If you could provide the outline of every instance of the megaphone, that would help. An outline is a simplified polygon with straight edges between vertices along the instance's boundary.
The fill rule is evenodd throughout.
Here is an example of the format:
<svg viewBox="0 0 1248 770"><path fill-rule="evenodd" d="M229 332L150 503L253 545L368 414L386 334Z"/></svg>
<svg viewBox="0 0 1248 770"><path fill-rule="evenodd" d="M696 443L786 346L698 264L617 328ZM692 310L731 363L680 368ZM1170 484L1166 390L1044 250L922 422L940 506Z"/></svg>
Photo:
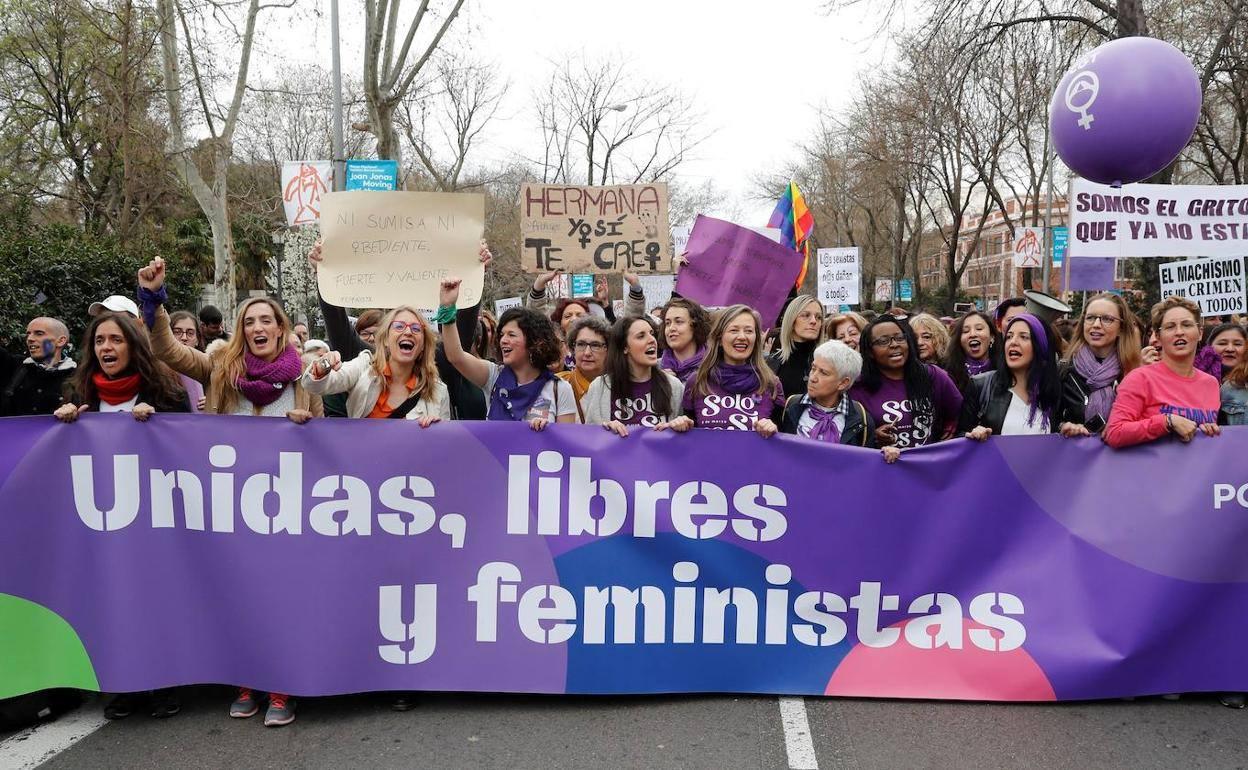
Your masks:
<svg viewBox="0 0 1248 770"><path fill-rule="evenodd" d="M1054 323L1062 314L1072 313L1072 307L1043 292L1031 290L1026 290L1024 294L1026 311L1050 324Z"/></svg>

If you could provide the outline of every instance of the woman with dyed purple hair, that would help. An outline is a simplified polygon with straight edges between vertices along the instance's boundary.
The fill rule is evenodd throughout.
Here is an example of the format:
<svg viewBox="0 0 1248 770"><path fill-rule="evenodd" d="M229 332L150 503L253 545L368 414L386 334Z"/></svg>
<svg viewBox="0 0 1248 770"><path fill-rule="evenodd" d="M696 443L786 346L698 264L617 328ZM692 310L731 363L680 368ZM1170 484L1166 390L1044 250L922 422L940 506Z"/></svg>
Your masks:
<svg viewBox="0 0 1248 770"><path fill-rule="evenodd" d="M984 442L990 435L1031 435L1057 432L1059 422L1055 418L1061 399L1061 387L1058 366L1056 335L1048 324L1030 313L1020 313L1005 321L1003 368L976 375L967 391L959 430L969 438Z"/></svg>

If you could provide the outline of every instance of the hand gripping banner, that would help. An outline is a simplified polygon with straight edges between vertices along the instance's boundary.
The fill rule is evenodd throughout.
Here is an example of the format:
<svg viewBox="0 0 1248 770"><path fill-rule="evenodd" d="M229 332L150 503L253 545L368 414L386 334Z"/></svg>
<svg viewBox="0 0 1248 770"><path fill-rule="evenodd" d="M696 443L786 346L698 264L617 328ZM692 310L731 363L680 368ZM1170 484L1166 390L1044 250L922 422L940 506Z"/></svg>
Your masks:
<svg viewBox="0 0 1248 770"><path fill-rule="evenodd" d="M784 437L719 432L611 434L588 426L556 426L538 435L520 424L448 423L422 430L398 420L314 420L302 426L278 419L158 415L144 425L125 415L88 415L74 425L37 417L0 420L0 698L57 685L115 692L217 682L309 696L385 689L578 693L723 692L1036 701L1200 691L1248 691L1243 638L1248 622L1248 430L1115 452L1093 439L1026 437L952 442L908 452L891 467L875 452Z"/></svg>

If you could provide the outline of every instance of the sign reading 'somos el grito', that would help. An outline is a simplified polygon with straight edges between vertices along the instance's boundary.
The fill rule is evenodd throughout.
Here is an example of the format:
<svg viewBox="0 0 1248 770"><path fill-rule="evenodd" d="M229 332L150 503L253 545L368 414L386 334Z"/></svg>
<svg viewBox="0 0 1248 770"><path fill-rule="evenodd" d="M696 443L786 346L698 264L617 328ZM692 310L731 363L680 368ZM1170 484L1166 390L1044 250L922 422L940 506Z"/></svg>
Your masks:
<svg viewBox="0 0 1248 770"><path fill-rule="evenodd" d="M586 273L617 272L624 270L640 273L671 273L671 233L668 220L668 192L665 184L628 185L603 187L535 184L522 185L520 198L521 264L528 272L544 272L555 269Z"/></svg>

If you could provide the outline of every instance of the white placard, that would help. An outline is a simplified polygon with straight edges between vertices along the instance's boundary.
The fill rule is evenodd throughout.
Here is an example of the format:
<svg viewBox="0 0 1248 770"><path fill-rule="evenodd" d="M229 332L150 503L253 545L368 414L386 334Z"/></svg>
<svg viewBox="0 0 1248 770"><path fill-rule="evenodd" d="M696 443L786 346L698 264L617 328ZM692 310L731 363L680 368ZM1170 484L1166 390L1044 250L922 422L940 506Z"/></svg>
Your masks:
<svg viewBox="0 0 1248 770"><path fill-rule="evenodd" d="M1248 295L1246 291L1244 271L1244 259L1240 257L1220 257L1159 264L1160 288L1162 298L1174 295L1186 297L1196 302L1200 307L1202 315L1222 315L1248 312Z"/></svg>
<svg viewBox="0 0 1248 770"><path fill-rule="evenodd" d="M496 318L500 317L507 310L513 307L519 307L522 303L522 297L510 297L496 300L494 304Z"/></svg>
<svg viewBox="0 0 1248 770"><path fill-rule="evenodd" d="M671 234L673 245L673 256L685 253L687 249L688 242L692 229L691 227L671 227Z"/></svg>
<svg viewBox="0 0 1248 770"><path fill-rule="evenodd" d="M291 227L317 223L320 219L321 201L324 196L333 190L333 170L331 161L285 161L282 167L281 186L284 209L288 223Z"/></svg>
<svg viewBox="0 0 1248 770"><path fill-rule="evenodd" d="M749 229L766 237L776 243L780 243L782 235L780 228L762 227L749 227Z"/></svg>
<svg viewBox="0 0 1248 770"><path fill-rule="evenodd" d="M1044 227L1020 227L1016 228L1013 246L1013 263L1015 268L1042 268L1045 251L1045 242Z"/></svg>
<svg viewBox="0 0 1248 770"><path fill-rule="evenodd" d="M875 282L874 301L890 303L893 301L893 282L891 278L877 278Z"/></svg>
<svg viewBox="0 0 1248 770"><path fill-rule="evenodd" d="M658 307L665 305L670 299L674 289L675 281L675 275L640 275L640 287L645 294L646 312L649 312Z"/></svg>
<svg viewBox="0 0 1248 770"><path fill-rule="evenodd" d="M1071 214L1068 254L1074 257L1228 257L1248 254L1248 185L1166 185L1132 184L1114 188L1074 178L1070 185Z"/></svg>
<svg viewBox="0 0 1248 770"><path fill-rule="evenodd" d="M844 304L851 305L859 303L860 271L860 247L845 247L843 248L821 248L817 250L817 275L818 297L825 307Z"/></svg>

